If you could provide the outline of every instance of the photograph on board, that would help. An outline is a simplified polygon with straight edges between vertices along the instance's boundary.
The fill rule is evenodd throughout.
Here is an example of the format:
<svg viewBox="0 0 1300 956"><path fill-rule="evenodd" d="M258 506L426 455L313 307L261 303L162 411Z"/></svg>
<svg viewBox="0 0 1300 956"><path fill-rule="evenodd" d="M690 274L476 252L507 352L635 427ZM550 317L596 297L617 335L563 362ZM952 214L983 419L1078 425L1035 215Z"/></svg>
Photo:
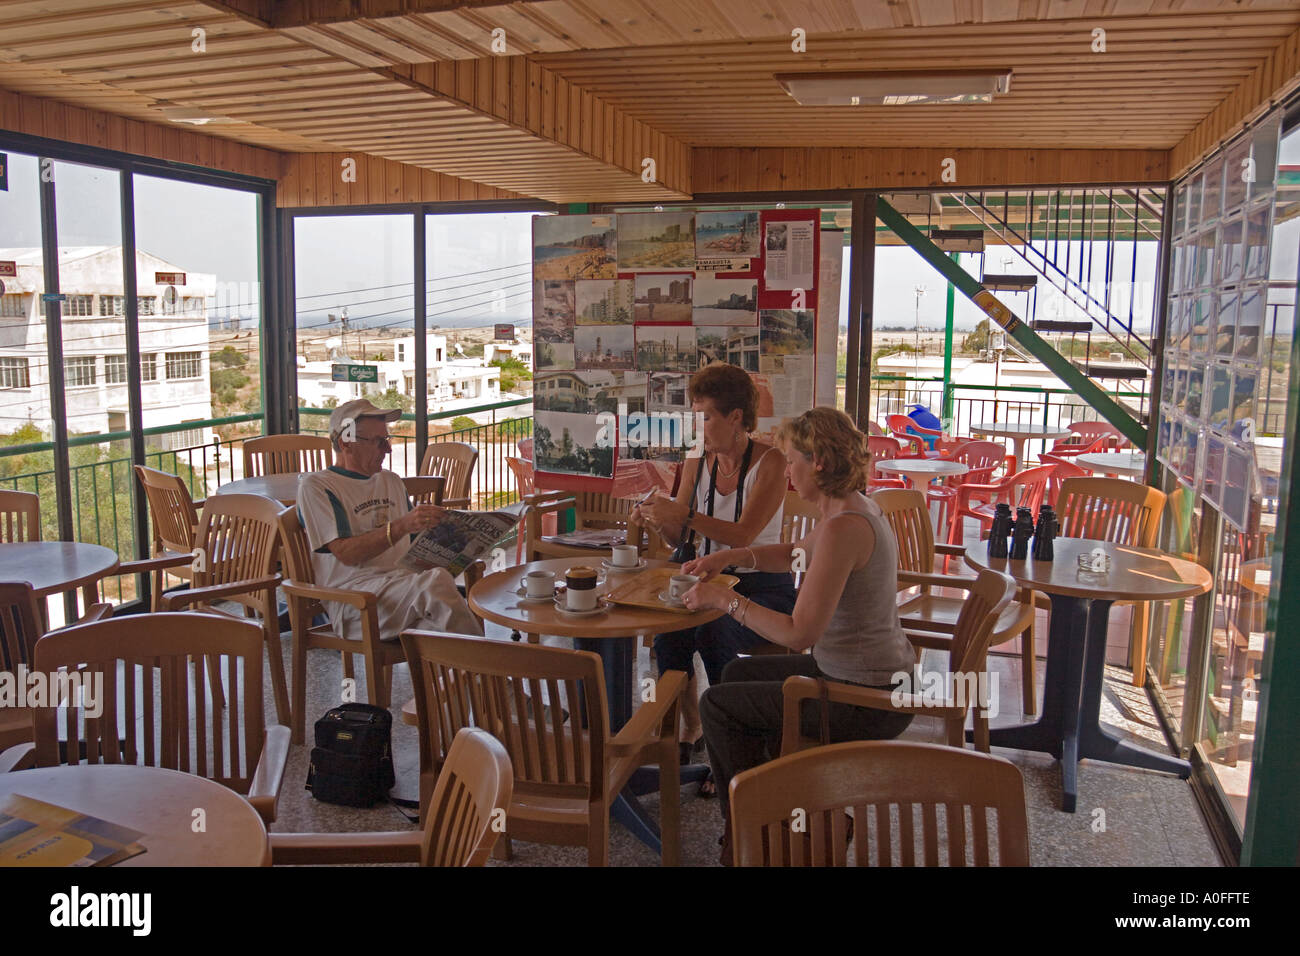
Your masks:
<svg viewBox="0 0 1300 956"><path fill-rule="evenodd" d="M697 278L694 285L693 304L691 319L696 326L719 326L723 325L752 326L757 324L757 281L752 279L731 279Z"/></svg>
<svg viewBox="0 0 1300 956"><path fill-rule="evenodd" d="M615 216L557 215L533 217L533 266L535 279L587 279L614 278L617 270Z"/></svg>
<svg viewBox="0 0 1300 956"><path fill-rule="evenodd" d="M697 212L696 217L696 254L698 259L723 258L757 258L760 254L759 212L755 211L721 211L717 212Z"/></svg>
<svg viewBox="0 0 1300 956"><path fill-rule="evenodd" d="M636 331L636 367L643 371L689 371L698 367L695 327L686 326L637 326Z"/></svg>
<svg viewBox="0 0 1300 956"><path fill-rule="evenodd" d="M574 346L573 342L561 343L556 343L539 341L534 344L534 369L538 371L546 369L559 370L564 369L573 370L575 359Z"/></svg>
<svg viewBox="0 0 1300 956"><path fill-rule="evenodd" d="M815 313L810 310L765 310L760 313L760 370L766 374L778 374L784 371L784 357L789 356L813 356Z"/></svg>
<svg viewBox="0 0 1300 956"><path fill-rule="evenodd" d="M691 322L692 312L692 275L688 273L664 274L637 275L635 279L635 302L634 315L636 324L682 324Z"/></svg>
<svg viewBox="0 0 1300 956"><path fill-rule="evenodd" d="M613 444L608 438L608 428L598 416L573 413L537 411L534 417L534 459L536 469L540 471L567 473L599 477L613 478L614 450Z"/></svg>
<svg viewBox="0 0 1300 956"><path fill-rule="evenodd" d="M634 326L578 326L574 332L575 368L581 370L603 370L623 369L630 370L634 368Z"/></svg>
<svg viewBox="0 0 1300 956"><path fill-rule="evenodd" d="M634 285L632 280L607 279L603 280L577 280L576 285L576 325L627 325L633 323L633 303Z"/></svg>
<svg viewBox="0 0 1300 956"><path fill-rule="evenodd" d="M672 213L623 214L619 216L618 272L651 271L664 271L676 269L693 270L695 265L694 213Z"/></svg>
<svg viewBox="0 0 1300 956"><path fill-rule="evenodd" d="M535 342L573 343L575 282L559 280L543 280L534 284L533 310L534 338Z"/></svg>

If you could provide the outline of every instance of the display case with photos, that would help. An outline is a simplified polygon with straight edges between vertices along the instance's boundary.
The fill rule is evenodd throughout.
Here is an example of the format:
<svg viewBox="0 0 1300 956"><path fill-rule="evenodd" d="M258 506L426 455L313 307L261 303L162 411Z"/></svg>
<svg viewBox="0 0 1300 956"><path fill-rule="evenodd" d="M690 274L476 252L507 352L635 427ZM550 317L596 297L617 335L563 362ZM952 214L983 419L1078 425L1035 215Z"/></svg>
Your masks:
<svg viewBox="0 0 1300 956"><path fill-rule="evenodd" d="M1239 210L1223 220L1218 229L1218 239L1219 283L1223 285L1234 285L1242 281L1244 277L1245 245L1245 222Z"/></svg>
<svg viewBox="0 0 1300 956"><path fill-rule="evenodd" d="M1221 361L1229 361L1233 358L1236 327L1236 319L1239 297L1236 289L1227 289L1219 294L1214 339L1214 356Z"/></svg>
<svg viewBox="0 0 1300 956"><path fill-rule="evenodd" d="M1221 153L1218 157L1208 163L1202 174L1203 181L1200 214L1201 224L1211 224L1217 221L1222 213L1222 203L1224 172L1224 158Z"/></svg>

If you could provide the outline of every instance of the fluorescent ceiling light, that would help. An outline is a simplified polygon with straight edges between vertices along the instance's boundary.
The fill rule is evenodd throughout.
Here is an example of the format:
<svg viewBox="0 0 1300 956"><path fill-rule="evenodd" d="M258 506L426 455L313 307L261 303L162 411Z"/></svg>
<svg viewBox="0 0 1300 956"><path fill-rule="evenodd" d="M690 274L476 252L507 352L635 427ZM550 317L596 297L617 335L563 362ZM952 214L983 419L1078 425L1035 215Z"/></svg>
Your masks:
<svg viewBox="0 0 1300 956"><path fill-rule="evenodd" d="M189 124L199 126L211 124L228 124L238 122L230 117L211 114L199 109L184 106L164 105L159 104L163 117L172 122Z"/></svg>
<svg viewBox="0 0 1300 956"><path fill-rule="evenodd" d="M994 95L1009 93L1012 70L899 71L833 73L777 74L774 78L790 96L802 105L815 106L850 105L906 105L924 103L962 104L992 102Z"/></svg>

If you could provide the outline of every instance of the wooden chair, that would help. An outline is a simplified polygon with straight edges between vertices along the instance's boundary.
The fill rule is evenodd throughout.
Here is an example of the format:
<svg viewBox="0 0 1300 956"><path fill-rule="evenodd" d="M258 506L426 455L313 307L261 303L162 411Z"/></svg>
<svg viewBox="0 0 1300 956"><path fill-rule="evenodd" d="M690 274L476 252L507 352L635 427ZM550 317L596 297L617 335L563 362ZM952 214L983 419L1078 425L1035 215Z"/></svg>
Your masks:
<svg viewBox="0 0 1300 956"><path fill-rule="evenodd" d="M286 576L282 586L287 600L293 635L291 653L292 742L299 745L305 742L307 651L315 649L333 650L342 653L344 678L354 678L353 655L360 655L364 662L367 702L387 709L391 704L392 666L406 660L402 644L396 640L384 640L379 626L376 595L366 591L325 587L316 584L308 540L296 509L285 509L278 517L282 564ZM324 601L348 604L358 610L362 634L359 639L339 636L328 622L313 626L312 621L326 613ZM485 566L478 560L465 571L467 591L482 575Z"/></svg>
<svg viewBox="0 0 1300 956"><path fill-rule="evenodd" d="M276 474L319 471L333 464L333 447L329 437L297 434L281 434L246 439L243 444L244 477Z"/></svg>
<svg viewBox="0 0 1300 956"><path fill-rule="evenodd" d="M868 436L868 451L870 458L868 469L868 490L879 488L905 488L907 483L900 477L883 477L878 475L876 471L877 462L903 457L899 442L894 438L883 436Z"/></svg>
<svg viewBox="0 0 1300 956"><path fill-rule="evenodd" d="M26 582L0 582L0 671L13 675L21 665L31 669L33 661L33 650L37 641L45 635L43 624L44 616L30 584ZM32 708L0 705L0 753L11 746L32 741ZM111 616L112 608L108 603L97 603L88 607L84 616L75 623L79 624L102 620Z"/></svg>
<svg viewBox="0 0 1300 956"><path fill-rule="evenodd" d="M853 846L855 866L894 866L895 853L901 866L966 866L968 853L974 866L1028 866L1030 861L1025 789L1021 771L1007 759L930 744L894 741L868 741L837 744L783 757L737 775L731 782L731 813L734 861L737 866L845 866L848 862L847 810L853 813ZM795 834L790 822L801 814L807 830ZM996 838L989 833L988 812L995 814ZM919 859L915 849L919 835L923 848ZM996 861L990 854L990 843L996 840ZM966 824L965 807L971 807L970 825Z"/></svg>
<svg viewBox="0 0 1300 956"><path fill-rule="evenodd" d="M618 734L609 737L603 664L594 653L433 632L407 631L400 636L409 662L419 724L422 805L431 780L440 776L446 764L448 743L465 726L483 727L504 744L514 769L515 785L502 854L508 858L510 838L542 843L587 847L589 866L607 865L611 804L639 766L655 763L660 771L662 865L677 866L679 853L679 786L677 728L679 698L686 675L672 670L659 679L650 701L641 705ZM543 687L550 705L544 706Z"/></svg>
<svg viewBox="0 0 1300 956"><path fill-rule="evenodd" d="M631 509L635 503L633 499L616 498L604 493L551 491L536 493L524 499L527 505L524 516L525 534L524 561L532 561L558 557L598 557L609 548L585 548L557 542L543 531L545 518L570 510L575 512L574 531L625 529L627 543L637 544L642 554L656 554L663 550L657 535L649 534L643 539L641 527L631 520Z"/></svg>
<svg viewBox="0 0 1300 956"><path fill-rule="evenodd" d="M1056 508L1062 536L1102 540L1149 548L1155 546L1167 498L1163 492L1130 480L1089 476L1070 478L1063 482ZM1135 602L1133 606L1130 651L1130 664L1133 670L1132 685L1140 687L1145 684L1145 664L1150 614L1150 602ZM1035 593L1040 605L1050 609L1050 597Z"/></svg>
<svg viewBox="0 0 1300 956"><path fill-rule="evenodd" d="M219 600L241 604L245 614L259 614L266 644L278 721L288 727L291 716L280 634L276 589L282 579L277 569L280 556L279 515L284 510L277 502L259 495L227 494L213 496L206 502L195 541L195 555L183 557L190 562L194 586L162 596L160 609L171 612L192 607L208 613L226 614L212 603ZM219 700L221 684L214 688Z"/></svg>
<svg viewBox="0 0 1300 956"><path fill-rule="evenodd" d="M517 492L521 501L535 494L535 472L533 463L528 459L507 456L505 460L515 479ZM516 564L521 564L526 535L526 516L520 520L516 530ZM553 536L556 532L556 517L553 512L548 518L542 532Z"/></svg>
<svg viewBox="0 0 1300 956"><path fill-rule="evenodd" d="M134 470L146 497L152 525L152 546L150 559L130 563L121 569L121 573L149 573L152 579L151 610L159 611L164 587L164 576L169 575L187 581L193 581L191 565L200 510L206 500L193 501L186 483L176 475L136 464Z"/></svg>
<svg viewBox="0 0 1300 956"><path fill-rule="evenodd" d="M418 862L422 866L449 867L483 867L504 828L513 792L514 776L511 762L502 744L488 732L467 726L457 732L433 791L429 809L423 815L423 830L375 833L270 834L272 865L293 865Z"/></svg>
<svg viewBox="0 0 1300 956"><path fill-rule="evenodd" d="M103 680L103 714L93 718L80 706L35 709L33 744L6 753L0 770L51 767L69 763L147 765L192 773L216 781L244 795L268 824L274 821L289 748L288 727L263 725L262 639L258 626L223 615L162 613L124 617L70 627L43 637L34 648L34 669L48 674L64 668L86 680ZM220 675L224 662L229 705L217 703L212 675ZM60 744L61 731L63 740L80 743L81 754Z"/></svg>
<svg viewBox="0 0 1300 956"><path fill-rule="evenodd" d="M972 714L975 748L987 753L990 747L987 715L978 704L978 675L987 672L987 651L999 621L1012 601L1017 589L1014 579L997 571L985 570L968 586L968 593L951 636L932 632L903 629L919 655L922 648L945 650L949 653L948 668L951 678L943 705L925 699L918 687L907 693L826 680L829 701L864 707L936 717L945 721L948 745L964 748L966 715ZM783 682L783 756L819 744L802 736L800 715L801 701L818 701L821 691L818 678L797 676ZM911 578L910 583L925 583L923 576L899 571L900 582Z"/></svg>
<svg viewBox="0 0 1300 956"><path fill-rule="evenodd" d="M471 506L471 489L472 477L480 452L472 445L460 442L442 442L428 444L419 469L419 475L443 475L447 480L443 503L444 507L466 509Z"/></svg>
<svg viewBox="0 0 1300 956"><path fill-rule="evenodd" d="M430 504L443 507L446 482L445 476L407 476L402 479L408 496L414 504Z"/></svg>
<svg viewBox="0 0 1300 956"><path fill-rule="evenodd" d="M39 496L33 493L7 489L0 491L0 543L37 542L41 541L40 510Z"/></svg>
<svg viewBox="0 0 1300 956"><path fill-rule="evenodd" d="M967 590L977 578L935 573L936 554L960 560L965 551L961 545L935 544L927 505L919 490L883 490L873 496L894 531L899 559L900 589L920 584L919 593L904 598L899 607L900 621L906 629L953 634L966 602L960 597L935 595L933 587ZM995 646L1021 636L1022 673L1022 705L1027 716L1036 713L1034 662L1034 603L1030 593L1009 604L997 622L989 645Z"/></svg>
<svg viewBox="0 0 1300 956"><path fill-rule="evenodd" d="M821 517L820 510L803 499L797 492L791 490L786 492L783 506L780 542L786 544L793 544L812 532ZM800 653L780 644L768 641L763 642L743 652L745 656L758 656ZM793 573L796 592L801 584L805 571L796 569ZM691 690L695 690L695 685L691 685Z"/></svg>
<svg viewBox="0 0 1300 956"><path fill-rule="evenodd" d="M948 540L950 544L961 544L963 536L963 518L973 517L980 523L981 533L991 525L996 504L1002 502L1009 503L1014 517L1017 508L1026 507L1036 516L1047 490L1047 486L1055 466L1048 465L1027 469L989 484L967 483L959 486L950 517Z"/></svg>

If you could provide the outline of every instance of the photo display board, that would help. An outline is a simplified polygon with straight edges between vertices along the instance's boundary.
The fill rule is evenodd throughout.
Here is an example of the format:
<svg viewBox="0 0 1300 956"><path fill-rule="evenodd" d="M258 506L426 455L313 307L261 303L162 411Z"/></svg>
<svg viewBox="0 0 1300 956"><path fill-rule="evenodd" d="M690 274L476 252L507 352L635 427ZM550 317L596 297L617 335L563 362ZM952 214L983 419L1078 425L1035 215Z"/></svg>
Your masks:
<svg viewBox="0 0 1300 956"><path fill-rule="evenodd" d="M1184 483L1240 530L1247 528L1252 498L1260 494L1261 480L1271 481L1269 457L1256 435L1270 427L1261 421L1260 395L1264 374L1269 254L1275 191L1271 169L1276 169L1277 127L1266 125L1239 138L1175 188L1171 207L1174 224L1156 457Z"/></svg>
<svg viewBox="0 0 1300 956"><path fill-rule="evenodd" d="M838 271L822 261L820 209L757 210L556 215L533 218L534 460L539 488L608 491L620 462L679 458L689 445L694 425L686 387L694 372L715 363L735 364L750 373L760 394L758 434L770 434L783 420L808 410L828 384L818 381L819 347L828 354L832 397L838 322ZM836 314L818 324L819 287L832 271L835 277L833 294L827 297Z"/></svg>

